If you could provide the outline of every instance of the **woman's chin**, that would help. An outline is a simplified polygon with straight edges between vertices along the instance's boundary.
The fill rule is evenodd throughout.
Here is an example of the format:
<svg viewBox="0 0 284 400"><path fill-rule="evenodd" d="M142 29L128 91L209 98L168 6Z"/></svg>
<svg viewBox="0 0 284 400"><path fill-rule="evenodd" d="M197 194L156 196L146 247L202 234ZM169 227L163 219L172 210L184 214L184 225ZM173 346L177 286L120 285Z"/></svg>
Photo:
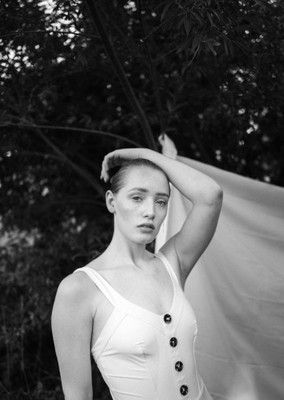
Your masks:
<svg viewBox="0 0 284 400"><path fill-rule="evenodd" d="M141 238L141 237L135 239L137 240L134 240L135 243L141 245L147 245L154 241L156 236L157 235L152 235L150 236Z"/></svg>

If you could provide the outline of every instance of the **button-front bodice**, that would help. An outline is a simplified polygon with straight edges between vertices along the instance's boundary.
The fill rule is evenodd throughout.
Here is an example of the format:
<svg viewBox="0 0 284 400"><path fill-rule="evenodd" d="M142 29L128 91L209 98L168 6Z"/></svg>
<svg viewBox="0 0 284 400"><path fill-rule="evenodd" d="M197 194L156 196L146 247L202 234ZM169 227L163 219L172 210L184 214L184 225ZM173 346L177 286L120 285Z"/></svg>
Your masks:
<svg viewBox="0 0 284 400"><path fill-rule="evenodd" d="M91 350L93 356L109 389L114 400L176 400L180 399L195 400L210 400L209 392L203 393L203 383L197 372L194 351L197 329L196 318L191 306L187 300L176 276L171 266L163 254L157 253L157 257L161 259L169 274L173 284L174 294L172 304L167 313L160 315L147 310L127 300L117 292L111 286L98 272L91 268L85 267L75 270L85 272L94 282L113 306L113 310L103 329Z"/></svg>

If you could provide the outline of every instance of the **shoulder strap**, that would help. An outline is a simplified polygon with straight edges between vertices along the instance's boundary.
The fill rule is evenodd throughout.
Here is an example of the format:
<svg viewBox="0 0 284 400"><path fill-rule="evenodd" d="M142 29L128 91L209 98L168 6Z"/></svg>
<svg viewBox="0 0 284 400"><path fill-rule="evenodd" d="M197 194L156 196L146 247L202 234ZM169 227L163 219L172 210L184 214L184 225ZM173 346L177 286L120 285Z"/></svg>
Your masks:
<svg viewBox="0 0 284 400"><path fill-rule="evenodd" d="M168 260L165 256L165 255L160 252L159 252L155 254L161 260L165 266L168 272L174 281L176 281L180 286L180 282L172 266Z"/></svg>
<svg viewBox="0 0 284 400"><path fill-rule="evenodd" d="M110 302L113 306L116 306L120 299L119 295L112 287L98 272L91 268L87 267L83 267L75 270L73 273L78 272L85 272L88 276L95 284L104 295Z"/></svg>

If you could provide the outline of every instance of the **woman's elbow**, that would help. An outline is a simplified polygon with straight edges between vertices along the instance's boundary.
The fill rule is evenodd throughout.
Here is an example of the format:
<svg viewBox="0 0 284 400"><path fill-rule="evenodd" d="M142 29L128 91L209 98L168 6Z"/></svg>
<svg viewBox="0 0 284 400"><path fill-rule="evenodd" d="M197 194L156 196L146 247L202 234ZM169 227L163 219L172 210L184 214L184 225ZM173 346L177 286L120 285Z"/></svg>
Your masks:
<svg viewBox="0 0 284 400"><path fill-rule="evenodd" d="M222 204L223 198L223 191L220 185L217 184L216 189L215 187L214 195L217 202L221 202Z"/></svg>
<svg viewBox="0 0 284 400"><path fill-rule="evenodd" d="M211 206L217 207L221 207L223 199L223 191L221 187L216 183L209 188L208 189L204 198L205 203Z"/></svg>

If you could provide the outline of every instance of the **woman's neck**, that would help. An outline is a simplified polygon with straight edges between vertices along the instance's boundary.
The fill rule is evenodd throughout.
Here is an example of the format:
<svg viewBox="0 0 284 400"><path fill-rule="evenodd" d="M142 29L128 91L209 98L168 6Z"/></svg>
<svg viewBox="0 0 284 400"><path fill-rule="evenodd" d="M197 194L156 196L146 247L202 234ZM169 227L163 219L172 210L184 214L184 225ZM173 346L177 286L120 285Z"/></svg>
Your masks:
<svg viewBox="0 0 284 400"><path fill-rule="evenodd" d="M149 260L149 253L146 249L145 244L136 243L128 241L124 238L119 237L119 235L114 235L108 247L105 252L105 256L110 257L114 261L113 265L120 265L124 264L137 266L138 267L144 265L142 264Z"/></svg>

